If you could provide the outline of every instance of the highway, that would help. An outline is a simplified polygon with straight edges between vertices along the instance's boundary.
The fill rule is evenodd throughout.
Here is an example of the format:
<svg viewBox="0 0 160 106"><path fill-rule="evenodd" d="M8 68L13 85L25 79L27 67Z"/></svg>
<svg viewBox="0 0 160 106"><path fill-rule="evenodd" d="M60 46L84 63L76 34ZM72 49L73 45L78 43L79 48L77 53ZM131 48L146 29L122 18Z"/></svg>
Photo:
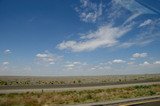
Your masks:
<svg viewBox="0 0 160 106"><path fill-rule="evenodd" d="M99 84L83 85L63 85L65 86L59 85L55 86L47 85L37 86L39 85L35 86L0 86L0 94L11 93L17 93L32 92L42 92L42 90L46 92L57 91L75 90L91 90L98 89L113 88L117 88L126 87L140 85L145 85L160 84L160 80L159 82L149 82L135 83L119 84L109 84L107 85L103 84Z"/></svg>
<svg viewBox="0 0 160 106"><path fill-rule="evenodd" d="M106 102L102 102L96 103L98 102L94 103L83 104L73 105L76 106L160 106L159 103L160 105L160 95L157 95L155 96L142 97L138 98L125 99L113 101Z"/></svg>

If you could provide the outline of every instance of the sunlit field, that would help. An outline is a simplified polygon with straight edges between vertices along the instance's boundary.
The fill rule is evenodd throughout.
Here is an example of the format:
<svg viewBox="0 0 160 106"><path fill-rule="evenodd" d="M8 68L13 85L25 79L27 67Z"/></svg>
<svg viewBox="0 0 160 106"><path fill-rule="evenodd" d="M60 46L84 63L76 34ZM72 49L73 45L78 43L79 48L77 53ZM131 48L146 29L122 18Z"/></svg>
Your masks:
<svg viewBox="0 0 160 106"><path fill-rule="evenodd" d="M46 92L36 93L32 92L20 93L2 94L0 94L0 106L25 106L48 106L64 104L77 104L82 103L99 102L110 101L123 99L130 98L141 97L148 96L159 95L160 93L160 85L145 85L147 86L141 85L143 86L137 86L121 88L103 89L90 90L86 90L76 91L77 90L71 91L52 92Z"/></svg>
<svg viewBox="0 0 160 106"><path fill-rule="evenodd" d="M143 75L117 75L99 76L78 76L58 77L30 77L24 76L20 77L12 76L1 76L0 79L0 85L5 86L21 86L26 85L24 86L33 85L59 85L82 84L115 84L128 83L145 82L156 81L160 81L160 74L145 74Z"/></svg>
<svg viewBox="0 0 160 106"><path fill-rule="evenodd" d="M95 106L118 105L133 106L144 106L152 104L160 106L160 0L0 0L0 106L60 106L64 105ZM132 102L135 105L124 105ZM145 105L138 105L141 103Z"/></svg>

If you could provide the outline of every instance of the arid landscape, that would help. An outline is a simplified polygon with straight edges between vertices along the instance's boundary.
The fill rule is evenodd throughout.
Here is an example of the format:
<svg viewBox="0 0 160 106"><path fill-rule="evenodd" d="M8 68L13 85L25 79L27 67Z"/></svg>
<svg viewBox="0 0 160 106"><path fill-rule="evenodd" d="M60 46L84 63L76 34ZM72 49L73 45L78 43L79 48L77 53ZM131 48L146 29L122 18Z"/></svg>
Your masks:
<svg viewBox="0 0 160 106"><path fill-rule="evenodd" d="M18 76L1 76L0 79L0 106L49 106L56 105L54 106L61 105L73 105L89 103L102 102L113 101L127 99L140 97L151 96L160 95L160 74L146 74L144 75L128 75L94 76L86 76L68 77L34 77L24 76L26 77ZM23 90L23 92L20 91Z"/></svg>
<svg viewBox="0 0 160 106"><path fill-rule="evenodd" d="M142 75L117 75L99 76L71 76L51 77L36 77L18 76L1 76L0 79L0 85L3 86L19 86L40 85L73 85L82 84L80 85L87 84L85 85L90 84L115 84L128 83L145 82L160 81L160 74L146 74Z"/></svg>
<svg viewBox="0 0 160 106"><path fill-rule="evenodd" d="M160 0L0 0L0 106L160 106Z"/></svg>

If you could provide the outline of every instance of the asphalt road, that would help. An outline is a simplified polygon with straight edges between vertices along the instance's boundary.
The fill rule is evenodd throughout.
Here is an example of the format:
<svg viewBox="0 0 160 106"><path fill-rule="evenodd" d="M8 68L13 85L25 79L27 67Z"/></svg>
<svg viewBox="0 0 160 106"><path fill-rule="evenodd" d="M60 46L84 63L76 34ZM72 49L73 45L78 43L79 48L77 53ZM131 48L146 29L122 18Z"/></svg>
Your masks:
<svg viewBox="0 0 160 106"><path fill-rule="evenodd" d="M160 97L158 98L158 97L157 98L151 98L151 99L148 98L148 100L146 100L144 99L144 100L138 102L133 102L129 104L123 105L122 106L160 106ZM121 105L120 105L121 106Z"/></svg>
<svg viewBox="0 0 160 106"><path fill-rule="evenodd" d="M117 84L113 85L115 84L108 85L100 84L90 85L92 86L88 85L75 85L77 86L73 85L74 86L69 85L61 86L63 85L51 86L47 85L49 86L42 85L44 86L28 86L30 87L26 86L0 86L0 94L9 93L16 93L31 92L42 92L42 90L46 92L57 91L75 90L83 90L98 89L113 88L117 88L126 87L140 85L145 85L160 84L160 80L159 82L152 82L138 83L122 84Z"/></svg>
<svg viewBox="0 0 160 106"><path fill-rule="evenodd" d="M160 106L160 101L156 101L156 102L145 103L143 104L131 105L129 106Z"/></svg>
<svg viewBox="0 0 160 106"><path fill-rule="evenodd" d="M151 83L160 82L160 80L156 80L152 81L135 81L121 82L117 82L103 83L95 83L81 84L60 84L46 85L25 85L11 86L6 85L2 86L0 86L0 90L4 90L19 89L40 89L55 88L67 88L82 87L89 87L100 86L104 86L119 85L130 84L145 83Z"/></svg>
<svg viewBox="0 0 160 106"><path fill-rule="evenodd" d="M160 95L155 95L157 96L153 96L143 97L137 98L125 99L113 101L105 102L93 103L83 104L79 104L75 106L160 106L159 104L160 102Z"/></svg>

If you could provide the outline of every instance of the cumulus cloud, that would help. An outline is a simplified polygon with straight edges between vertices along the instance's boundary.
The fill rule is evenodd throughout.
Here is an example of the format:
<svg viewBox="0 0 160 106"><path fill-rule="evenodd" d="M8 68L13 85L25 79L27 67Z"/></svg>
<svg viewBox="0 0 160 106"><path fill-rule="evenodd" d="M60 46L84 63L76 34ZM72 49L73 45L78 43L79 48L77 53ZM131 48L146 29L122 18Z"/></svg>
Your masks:
<svg viewBox="0 0 160 106"><path fill-rule="evenodd" d="M149 20L146 20L142 23L138 26L140 27L143 27L149 25L153 22L151 19L147 19Z"/></svg>
<svg viewBox="0 0 160 106"><path fill-rule="evenodd" d="M48 51L43 52L45 53L39 53L36 55L36 59L38 63L52 64L56 64L54 63L57 62L61 57L51 53Z"/></svg>
<svg viewBox="0 0 160 106"><path fill-rule="evenodd" d="M87 65L88 64L84 62L80 62L77 61L73 62L66 62L66 65L63 66L70 70L74 69L81 68Z"/></svg>
<svg viewBox="0 0 160 106"><path fill-rule="evenodd" d="M125 26L114 27L111 25L107 25L99 27L96 31L92 32L81 37L81 41L64 41L57 46L60 50L62 50L66 49L70 50L74 52L91 51L96 49L100 47L109 47L113 46L118 43L118 38L119 38L124 35L129 31L131 30L131 25Z"/></svg>
<svg viewBox="0 0 160 106"><path fill-rule="evenodd" d="M40 54L40 53L35 56L39 58L44 58L48 57L48 54Z"/></svg>
<svg viewBox="0 0 160 106"><path fill-rule="evenodd" d="M65 67L74 67L76 65L74 64L67 64L69 65L65 65Z"/></svg>
<svg viewBox="0 0 160 106"><path fill-rule="evenodd" d="M146 61L143 63L139 65L144 66L150 65L150 63Z"/></svg>
<svg viewBox="0 0 160 106"><path fill-rule="evenodd" d="M116 59L111 62L115 63L125 63L126 61L120 59Z"/></svg>
<svg viewBox="0 0 160 106"><path fill-rule="evenodd" d="M148 56L148 54L146 53L136 53L131 56L134 58L144 58Z"/></svg>
<svg viewBox="0 0 160 106"><path fill-rule="evenodd" d="M160 61L156 61L152 64L160 64Z"/></svg>
<svg viewBox="0 0 160 106"><path fill-rule="evenodd" d="M80 65L82 63L80 62L74 61L76 62L66 62L68 63L64 66L67 67L73 67L77 65Z"/></svg>
<svg viewBox="0 0 160 106"><path fill-rule="evenodd" d="M8 65L10 63L6 61L1 64L5 65Z"/></svg>
<svg viewBox="0 0 160 106"><path fill-rule="evenodd" d="M11 50L7 49L4 51L4 54L8 54L12 53Z"/></svg>
<svg viewBox="0 0 160 106"><path fill-rule="evenodd" d="M93 1L87 0L80 0L81 5L80 6L75 8L76 12L80 13L79 14L80 19L85 22L94 22L102 15L103 9L102 10L103 6L102 3L97 4L92 2Z"/></svg>

